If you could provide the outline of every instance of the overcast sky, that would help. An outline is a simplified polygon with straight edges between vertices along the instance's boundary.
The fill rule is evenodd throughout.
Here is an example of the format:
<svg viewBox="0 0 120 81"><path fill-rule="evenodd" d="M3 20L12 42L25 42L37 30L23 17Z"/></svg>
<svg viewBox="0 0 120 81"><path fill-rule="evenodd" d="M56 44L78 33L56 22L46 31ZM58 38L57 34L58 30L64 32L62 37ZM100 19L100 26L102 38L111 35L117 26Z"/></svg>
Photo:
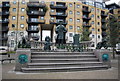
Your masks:
<svg viewBox="0 0 120 81"><path fill-rule="evenodd" d="M120 0L109 0L111 1L107 1L106 4L117 3L117 5Z"/></svg>

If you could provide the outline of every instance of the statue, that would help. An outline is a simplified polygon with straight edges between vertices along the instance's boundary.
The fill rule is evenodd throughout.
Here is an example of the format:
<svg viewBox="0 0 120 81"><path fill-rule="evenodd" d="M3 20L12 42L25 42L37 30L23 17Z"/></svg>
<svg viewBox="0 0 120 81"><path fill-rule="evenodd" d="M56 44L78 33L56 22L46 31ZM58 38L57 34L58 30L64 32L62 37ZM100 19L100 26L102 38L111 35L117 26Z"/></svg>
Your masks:
<svg viewBox="0 0 120 81"><path fill-rule="evenodd" d="M101 49L103 46L106 50L108 48L107 41L107 39L102 39L102 42L99 42L96 47L96 49Z"/></svg>
<svg viewBox="0 0 120 81"><path fill-rule="evenodd" d="M55 31L57 35L56 43L60 44L58 45L66 43L65 40L65 35L67 31L67 30L62 24L64 23L62 21L58 22L61 24L57 26Z"/></svg>
<svg viewBox="0 0 120 81"><path fill-rule="evenodd" d="M51 45L50 40L51 40L49 36L46 36L44 46L44 50L51 50L51 46L50 48Z"/></svg>
<svg viewBox="0 0 120 81"><path fill-rule="evenodd" d="M19 41L18 46L18 48L30 48L31 47L30 44L29 40L28 40L24 37L22 37L22 41Z"/></svg>
<svg viewBox="0 0 120 81"><path fill-rule="evenodd" d="M75 34L73 37L73 41L74 39L73 44L73 51L75 51L80 52L82 48L80 45L79 41L80 35L79 34Z"/></svg>

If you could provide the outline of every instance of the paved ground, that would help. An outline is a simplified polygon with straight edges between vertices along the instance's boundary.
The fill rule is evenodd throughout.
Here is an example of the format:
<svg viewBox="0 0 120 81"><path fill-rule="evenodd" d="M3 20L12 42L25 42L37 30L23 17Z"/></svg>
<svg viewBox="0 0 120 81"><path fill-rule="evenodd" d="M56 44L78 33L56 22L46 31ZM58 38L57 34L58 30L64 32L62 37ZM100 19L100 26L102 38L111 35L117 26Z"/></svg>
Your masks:
<svg viewBox="0 0 120 81"><path fill-rule="evenodd" d="M13 71L15 66L15 63L10 64L8 63L4 63L2 66L2 70L1 69L0 72L2 71L2 77L4 79L118 79L118 62L117 58L113 60L112 61L112 68L111 68L107 70L101 70L87 71L71 72L63 72L59 73L59 72L54 73L56 72L52 73L39 73L35 74L31 73L31 74L26 73L25 75L25 73L15 72Z"/></svg>

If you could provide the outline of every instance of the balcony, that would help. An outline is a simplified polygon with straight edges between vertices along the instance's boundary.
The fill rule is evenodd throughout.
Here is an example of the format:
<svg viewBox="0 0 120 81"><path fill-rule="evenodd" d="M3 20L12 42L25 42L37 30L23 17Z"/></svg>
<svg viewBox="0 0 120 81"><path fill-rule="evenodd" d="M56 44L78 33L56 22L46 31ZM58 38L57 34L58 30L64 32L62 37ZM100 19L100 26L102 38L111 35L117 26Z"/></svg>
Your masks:
<svg viewBox="0 0 120 81"><path fill-rule="evenodd" d="M3 20L0 20L0 23L5 24L9 23L9 20L7 19Z"/></svg>
<svg viewBox="0 0 120 81"><path fill-rule="evenodd" d="M40 20L38 19L34 20L28 19L27 22L29 24L45 24L45 20Z"/></svg>
<svg viewBox="0 0 120 81"><path fill-rule="evenodd" d="M0 40L5 41L9 40L8 39L8 36L2 36L1 38L0 36Z"/></svg>
<svg viewBox="0 0 120 81"><path fill-rule="evenodd" d="M91 24L83 24L83 27L91 27Z"/></svg>
<svg viewBox="0 0 120 81"><path fill-rule="evenodd" d="M0 5L0 7L5 8L10 8L10 4L2 4L4 5Z"/></svg>
<svg viewBox="0 0 120 81"><path fill-rule="evenodd" d="M28 37L33 39L34 40L38 41L39 40L39 36L28 36Z"/></svg>
<svg viewBox="0 0 120 81"><path fill-rule="evenodd" d="M25 30L27 30L27 32L34 33L38 33L39 32L39 28L35 29L31 29L31 27L29 27Z"/></svg>
<svg viewBox="0 0 120 81"><path fill-rule="evenodd" d="M53 20L50 20L50 24L57 24L58 26L59 22L60 21L55 20L57 21ZM67 21L63 21L63 25L67 25Z"/></svg>
<svg viewBox="0 0 120 81"><path fill-rule="evenodd" d="M3 11L5 12L0 12L0 16L9 16L10 12L5 11L7 12Z"/></svg>
<svg viewBox="0 0 120 81"><path fill-rule="evenodd" d="M27 3L28 8L29 7L38 8L43 8L47 5L40 3Z"/></svg>
<svg viewBox="0 0 120 81"><path fill-rule="evenodd" d="M105 19L101 19L101 22L104 23L107 21Z"/></svg>
<svg viewBox="0 0 120 81"><path fill-rule="evenodd" d="M87 9L82 8L84 9L82 11L85 13L91 13L91 11Z"/></svg>
<svg viewBox="0 0 120 81"><path fill-rule="evenodd" d="M83 18L82 16L83 20L92 20L90 19L92 18L88 17L83 16Z"/></svg>
<svg viewBox="0 0 120 81"><path fill-rule="evenodd" d="M106 26L103 26L101 27L103 31L106 31L107 27L106 29Z"/></svg>
<svg viewBox="0 0 120 81"><path fill-rule="evenodd" d="M27 15L32 16L45 16L45 12L39 11L29 11L28 10Z"/></svg>
<svg viewBox="0 0 120 81"><path fill-rule="evenodd" d="M65 13L50 13L50 16L62 17L67 17L67 14Z"/></svg>
<svg viewBox="0 0 120 81"><path fill-rule="evenodd" d="M103 13L101 13L102 18L103 17L107 17L107 14Z"/></svg>
<svg viewBox="0 0 120 81"><path fill-rule="evenodd" d="M67 8L67 6L65 5L59 5L55 4L57 5L50 5L50 8L53 9L62 9L66 10Z"/></svg>
<svg viewBox="0 0 120 81"><path fill-rule="evenodd" d="M103 37L107 36L107 33L104 31L102 31L102 35Z"/></svg>
<svg viewBox="0 0 120 81"><path fill-rule="evenodd" d="M2 30L2 32L8 32L9 30L9 28L7 27L3 27Z"/></svg>

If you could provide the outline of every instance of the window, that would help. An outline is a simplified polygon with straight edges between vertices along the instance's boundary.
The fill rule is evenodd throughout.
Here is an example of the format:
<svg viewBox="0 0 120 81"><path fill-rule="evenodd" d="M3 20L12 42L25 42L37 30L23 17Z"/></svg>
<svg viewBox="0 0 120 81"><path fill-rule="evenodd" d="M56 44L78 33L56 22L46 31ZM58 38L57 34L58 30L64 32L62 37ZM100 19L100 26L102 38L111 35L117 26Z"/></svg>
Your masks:
<svg viewBox="0 0 120 81"><path fill-rule="evenodd" d="M98 25L100 25L100 22L98 22Z"/></svg>
<svg viewBox="0 0 120 81"><path fill-rule="evenodd" d="M100 35L98 35L99 40L100 39Z"/></svg>
<svg viewBox="0 0 120 81"><path fill-rule="evenodd" d="M51 8L51 12L54 12L56 10L52 9Z"/></svg>
<svg viewBox="0 0 120 81"><path fill-rule="evenodd" d="M21 16L21 20L24 20L24 16Z"/></svg>
<svg viewBox="0 0 120 81"><path fill-rule="evenodd" d="M71 11L69 11L69 14L73 14L73 12Z"/></svg>
<svg viewBox="0 0 120 81"><path fill-rule="evenodd" d="M44 17L40 17L41 20L44 20Z"/></svg>
<svg viewBox="0 0 120 81"><path fill-rule="evenodd" d="M25 8L21 8L21 11L24 12L25 10Z"/></svg>
<svg viewBox="0 0 120 81"><path fill-rule="evenodd" d="M99 13L99 9L97 9L98 14Z"/></svg>
<svg viewBox="0 0 120 81"><path fill-rule="evenodd" d="M94 28L92 28L92 31L94 31Z"/></svg>
<svg viewBox="0 0 120 81"><path fill-rule="evenodd" d="M101 18L99 16L96 17Z"/></svg>
<svg viewBox="0 0 120 81"><path fill-rule="evenodd" d="M17 26L14 24L12 24L13 29L15 27Z"/></svg>
<svg viewBox="0 0 120 81"><path fill-rule="evenodd" d="M94 11L94 8L92 8L91 11Z"/></svg>
<svg viewBox="0 0 120 81"><path fill-rule="evenodd" d="M73 21L71 17L69 20L71 23Z"/></svg>
<svg viewBox="0 0 120 81"><path fill-rule="evenodd" d="M15 36L15 32L11 32L11 36Z"/></svg>
<svg viewBox="0 0 120 81"><path fill-rule="evenodd" d="M51 5L54 5L56 3L53 1L51 1Z"/></svg>
<svg viewBox="0 0 120 81"><path fill-rule="evenodd" d="M54 17L51 17L51 20L54 20Z"/></svg>
<svg viewBox="0 0 120 81"><path fill-rule="evenodd" d="M14 16L12 16L12 20L15 20L17 18Z"/></svg>
<svg viewBox="0 0 120 81"><path fill-rule="evenodd" d="M72 7L72 3L70 3L69 6Z"/></svg>
<svg viewBox="0 0 120 81"><path fill-rule="evenodd" d="M23 4L25 4L25 1L20 2Z"/></svg>
<svg viewBox="0 0 120 81"><path fill-rule="evenodd" d="M77 15L80 15L80 13L81 12L77 11Z"/></svg>
<svg viewBox="0 0 120 81"><path fill-rule="evenodd" d="M77 19L77 22L80 22L80 19Z"/></svg>
<svg viewBox="0 0 120 81"><path fill-rule="evenodd" d="M42 1L41 1L42 4L46 2Z"/></svg>
<svg viewBox="0 0 120 81"><path fill-rule="evenodd" d="M20 24L20 27L23 28L24 26L24 24Z"/></svg>
<svg viewBox="0 0 120 81"><path fill-rule="evenodd" d="M13 8L12 11L15 12L16 12L16 8Z"/></svg>
<svg viewBox="0 0 120 81"><path fill-rule="evenodd" d="M91 24L94 24L94 22L93 20Z"/></svg>
<svg viewBox="0 0 120 81"><path fill-rule="evenodd" d="M77 5L77 8L81 7L79 6L81 5Z"/></svg>
<svg viewBox="0 0 120 81"><path fill-rule="evenodd" d="M94 35L92 35L92 38L94 38Z"/></svg>
<svg viewBox="0 0 120 81"><path fill-rule="evenodd" d="M72 27L70 24L69 29L73 29L73 25Z"/></svg>
<svg viewBox="0 0 120 81"><path fill-rule="evenodd" d="M11 40L11 47L14 47L14 40Z"/></svg>
<svg viewBox="0 0 120 81"><path fill-rule="evenodd" d="M100 32L100 29L98 29L98 32Z"/></svg>
<svg viewBox="0 0 120 81"><path fill-rule="evenodd" d="M16 1L13 1L13 4L16 4Z"/></svg>
<svg viewBox="0 0 120 81"><path fill-rule="evenodd" d="M80 30L80 26L77 26L77 29Z"/></svg>
<svg viewBox="0 0 120 81"><path fill-rule="evenodd" d="M69 33L69 37L73 37L73 33Z"/></svg>
<svg viewBox="0 0 120 81"><path fill-rule="evenodd" d="M94 17L94 14L92 14L91 17Z"/></svg>
<svg viewBox="0 0 120 81"><path fill-rule="evenodd" d="M41 9L39 10L42 12L45 10Z"/></svg>
<svg viewBox="0 0 120 81"><path fill-rule="evenodd" d="M120 16L118 16L118 19L120 19Z"/></svg>

